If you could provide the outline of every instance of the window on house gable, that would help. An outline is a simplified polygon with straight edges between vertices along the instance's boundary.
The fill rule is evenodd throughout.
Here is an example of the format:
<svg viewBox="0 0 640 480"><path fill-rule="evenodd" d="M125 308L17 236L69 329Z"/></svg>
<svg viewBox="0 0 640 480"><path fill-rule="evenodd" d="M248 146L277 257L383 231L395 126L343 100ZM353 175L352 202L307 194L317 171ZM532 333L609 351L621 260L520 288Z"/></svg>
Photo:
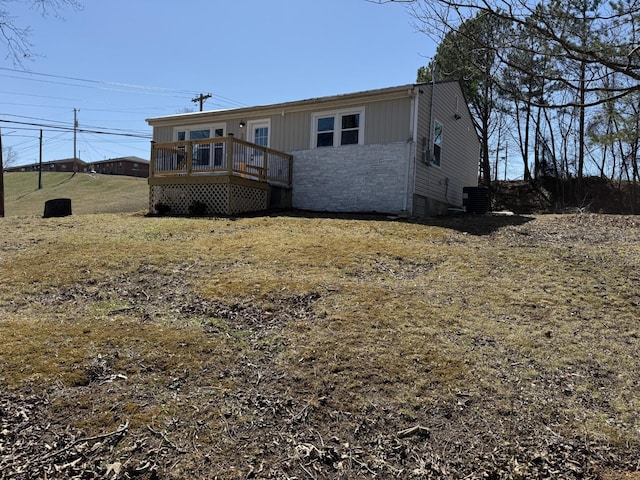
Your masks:
<svg viewBox="0 0 640 480"><path fill-rule="evenodd" d="M434 125L434 129L433 154L432 163L435 165L440 166L441 162L441 152L442 142L443 128L442 124L435 120Z"/></svg>
<svg viewBox="0 0 640 480"><path fill-rule="evenodd" d="M363 109L356 111L348 111L327 113L314 115L314 143L312 147L317 148L357 144L361 144L363 139L362 126Z"/></svg>

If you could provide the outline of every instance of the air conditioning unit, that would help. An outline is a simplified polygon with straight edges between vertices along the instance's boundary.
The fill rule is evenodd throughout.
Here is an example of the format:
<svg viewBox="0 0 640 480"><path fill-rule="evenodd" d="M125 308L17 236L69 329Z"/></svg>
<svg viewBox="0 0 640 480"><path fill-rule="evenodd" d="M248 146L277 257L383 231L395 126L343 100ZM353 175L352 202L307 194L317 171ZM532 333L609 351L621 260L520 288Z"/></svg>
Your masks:
<svg viewBox="0 0 640 480"><path fill-rule="evenodd" d="M428 139L425 137L422 138L422 159L424 164L428 166L436 165L433 159L433 155L430 149L428 148L427 147L429 143Z"/></svg>
<svg viewBox="0 0 640 480"><path fill-rule="evenodd" d="M429 150L425 150L422 154L423 158L423 163L424 161L425 165L430 166L434 165L433 159L432 158L431 153Z"/></svg>
<svg viewBox="0 0 640 480"><path fill-rule="evenodd" d="M486 214L490 209L490 190L485 186L475 186L471 187L463 187L463 205L466 209L466 213L471 213Z"/></svg>

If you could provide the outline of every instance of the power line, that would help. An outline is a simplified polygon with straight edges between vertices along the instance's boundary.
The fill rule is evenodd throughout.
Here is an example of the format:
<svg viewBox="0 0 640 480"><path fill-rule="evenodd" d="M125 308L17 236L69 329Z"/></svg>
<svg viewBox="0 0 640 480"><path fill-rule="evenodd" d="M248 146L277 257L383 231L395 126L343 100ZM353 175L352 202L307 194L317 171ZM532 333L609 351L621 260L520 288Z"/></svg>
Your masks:
<svg viewBox="0 0 640 480"><path fill-rule="evenodd" d="M9 95L15 95L31 97L36 98L43 98L56 100L71 101L76 101L77 99L50 96L42 95L38 95L31 93L14 92L8 91L0 91L0 93L1 93ZM69 107L65 107L63 108L67 108ZM55 107L50 107L53 108ZM61 107L56 107L59 108Z"/></svg>
<svg viewBox="0 0 640 480"><path fill-rule="evenodd" d="M160 92L175 93L186 95L193 95L196 91L173 89L165 87L149 86L117 82L113 82L75 77L36 72L25 70L15 69L4 67L0 67L1 70L30 75L35 76L39 76L73 81L113 87L126 88L138 90L144 90ZM78 86L77 84L70 84L45 80L39 80L33 79L31 80L55 84ZM24 77L14 77L7 75L0 75L11 78L17 78L24 79Z"/></svg>
<svg viewBox="0 0 640 480"><path fill-rule="evenodd" d="M48 122L47 127L49 127L51 123L58 123L60 128L64 127L68 124L68 128L73 128L73 125L78 123L76 122L70 122L54 120L38 117L33 117L29 116L5 113L4 115L7 116L30 120L33 120L43 122ZM112 128L90 125L85 125L85 128L92 129L107 130L113 132L123 132L131 134L138 134L146 139L149 135L147 131L128 129ZM22 122L25 124L29 124L31 122Z"/></svg>
<svg viewBox="0 0 640 480"><path fill-rule="evenodd" d="M127 90L115 90L112 88L103 88L99 86L109 87L125 88L131 90L136 90L150 95L165 96L176 96L171 94L181 95L175 98L182 98L185 96L197 95L198 92L189 90L175 89L164 87L139 85L135 84L88 79L77 77L58 75L4 67L0 67L0 70L29 75L33 75L52 78L92 84L88 86L45 80L31 79L27 77L19 77L7 75L0 75L4 77L22 79L69 86L76 86L86 88L99 88L123 92ZM242 107L247 105L224 96L218 95L214 96L226 103L237 106Z"/></svg>
<svg viewBox="0 0 640 480"><path fill-rule="evenodd" d="M34 120L48 122L52 122L55 120L46 119L37 117L33 117L21 115L5 113L4 115L7 116L21 118L30 120ZM63 124L65 123L72 124L72 122L67 122L61 121L59 122Z"/></svg>
<svg viewBox="0 0 640 480"><path fill-rule="evenodd" d="M77 129L78 132L86 133L90 133L102 135L110 135L128 137L135 138L139 138L150 139L153 137L150 135L142 135L130 133L120 133L107 131L103 131L83 129Z"/></svg>
<svg viewBox="0 0 640 480"><path fill-rule="evenodd" d="M23 122L12 120L0 119L0 122L14 125L23 125L33 127L53 129L55 131L61 131L74 132L74 126L66 127L68 126L63 126L46 124L29 122ZM92 133L96 134L122 136L127 137L152 139L151 135L143 135L132 133L108 131L108 129L97 130L83 129L78 128L76 132Z"/></svg>
<svg viewBox="0 0 640 480"><path fill-rule="evenodd" d="M80 134L80 143L95 153L97 157L102 158L105 152L118 156L127 156L132 151L140 152L141 155L148 155L148 141L137 139L127 141L126 146L126 154L123 150L123 141L116 141L108 137L89 134ZM99 152L94 146L95 142L101 144ZM131 143L132 141L139 143L144 142L144 145L135 145Z"/></svg>

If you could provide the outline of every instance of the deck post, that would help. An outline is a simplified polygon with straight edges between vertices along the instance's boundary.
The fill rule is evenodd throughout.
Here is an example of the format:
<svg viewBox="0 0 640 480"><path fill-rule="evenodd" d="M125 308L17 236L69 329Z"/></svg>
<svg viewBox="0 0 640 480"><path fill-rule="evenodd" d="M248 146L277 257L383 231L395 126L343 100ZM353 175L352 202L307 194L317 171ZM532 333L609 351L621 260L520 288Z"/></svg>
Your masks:
<svg viewBox="0 0 640 480"><path fill-rule="evenodd" d="M226 140L227 144L227 171L230 178L233 174L233 170L234 148L234 138L233 134L228 134L228 139Z"/></svg>
<svg viewBox="0 0 640 480"><path fill-rule="evenodd" d="M265 150L264 153L263 158L264 156L264 162L263 167L260 171L260 175L259 177L260 181L266 181L268 177L268 166L269 154L267 150Z"/></svg>
<svg viewBox="0 0 640 480"><path fill-rule="evenodd" d="M193 145L191 141L187 142L186 154L187 168L187 175L191 175L192 173L193 165L192 161L193 155Z"/></svg>
<svg viewBox="0 0 640 480"><path fill-rule="evenodd" d="M157 143L153 140L149 143L151 143L151 150L150 163L149 168L150 166L149 176L150 178L154 177L155 171L155 165L156 161L155 156L155 143Z"/></svg>

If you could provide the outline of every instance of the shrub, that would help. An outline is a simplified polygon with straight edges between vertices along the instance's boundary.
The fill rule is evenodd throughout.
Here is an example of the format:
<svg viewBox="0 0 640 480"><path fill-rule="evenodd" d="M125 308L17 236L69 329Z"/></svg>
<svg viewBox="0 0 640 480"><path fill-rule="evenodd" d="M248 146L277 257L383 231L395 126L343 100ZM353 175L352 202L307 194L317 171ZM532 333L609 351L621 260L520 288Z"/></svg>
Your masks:
<svg viewBox="0 0 640 480"><path fill-rule="evenodd" d="M204 202L194 201L189 207L189 214L193 216L202 216L206 215L207 211L207 206Z"/></svg>
<svg viewBox="0 0 640 480"><path fill-rule="evenodd" d="M158 215L165 215L169 213L171 211L171 207L168 205L164 203L159 202L155 204L154 208Z"/></svg>

